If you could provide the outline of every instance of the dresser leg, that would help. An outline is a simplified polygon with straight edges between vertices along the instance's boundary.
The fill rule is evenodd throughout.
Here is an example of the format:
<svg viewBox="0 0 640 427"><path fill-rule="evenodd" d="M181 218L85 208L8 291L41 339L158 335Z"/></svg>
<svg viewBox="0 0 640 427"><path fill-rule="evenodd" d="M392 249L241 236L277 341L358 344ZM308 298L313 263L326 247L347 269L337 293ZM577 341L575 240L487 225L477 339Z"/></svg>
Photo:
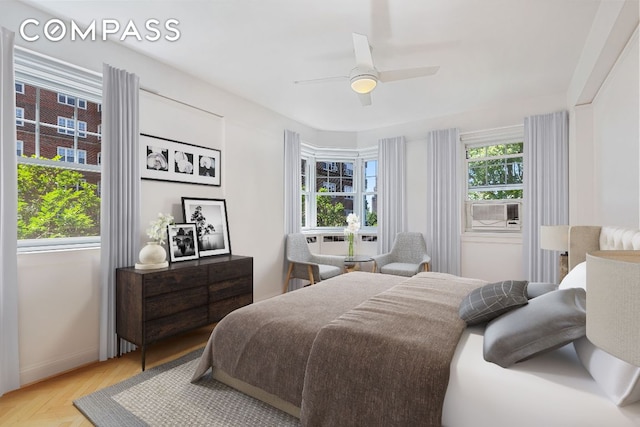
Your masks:
<svg viewBox="0 0 640 427"><path fill-rule="evenodd" d="M146 349L146 345L142 345L141 352L141 361L142 371L145 371L145 365Z"/></svg>

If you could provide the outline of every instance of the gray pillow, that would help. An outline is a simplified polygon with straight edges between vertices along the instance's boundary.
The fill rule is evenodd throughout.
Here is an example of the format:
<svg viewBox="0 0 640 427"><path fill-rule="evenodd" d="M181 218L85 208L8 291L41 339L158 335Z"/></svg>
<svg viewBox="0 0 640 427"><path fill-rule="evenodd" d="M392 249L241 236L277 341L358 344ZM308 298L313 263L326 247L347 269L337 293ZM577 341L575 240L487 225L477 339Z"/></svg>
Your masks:
<svg viewBox="0 0 640 427"><path fill-rule="evenodd" d="M528 300L527 293L527 281L519 281L509 280L489 284L473 290L463 299L459 307L459 316L469 325L487 322L514 308L527 304Z"/></svg>
<svg viewBox="0 0 640 427"><path fill-rule="evenodd" d="M529 299L531 299L552 291L558 290L558 284L551 283L545 282L529 282L527 289L527 294Z"/></svg>
<svg viewBox="0 0 640 427"><path fill-rule="evenodd" d="M586 292L581 287L550 292L530 300L528 304L507 313L495 319L488 324L485 330L483 347L484 357L486 361L495 363L505 368L544 352L558 348L584 336L586 332Z"/></svg>

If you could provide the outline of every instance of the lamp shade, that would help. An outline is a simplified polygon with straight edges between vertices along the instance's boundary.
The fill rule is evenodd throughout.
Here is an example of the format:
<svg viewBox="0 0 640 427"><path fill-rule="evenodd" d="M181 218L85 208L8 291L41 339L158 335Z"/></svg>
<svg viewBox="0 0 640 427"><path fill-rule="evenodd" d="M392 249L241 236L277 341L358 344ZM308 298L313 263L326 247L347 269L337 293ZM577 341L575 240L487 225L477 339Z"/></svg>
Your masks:
<svg viewBox="0 0 640 427"><path fill-rule="evenodd" d="M540 249L551 250L566 252L569 248L568 240L569 230L569 225L557 225L553 226L541 226L540 231Z"/></svg>
<svg viewBox="0 0 640 427"><path fill-rule="evenodd" d="M592 343L614 356L635 366L640 366L640 251L597 251L587 255L587 306L586 325L587 337Z"/></svg>

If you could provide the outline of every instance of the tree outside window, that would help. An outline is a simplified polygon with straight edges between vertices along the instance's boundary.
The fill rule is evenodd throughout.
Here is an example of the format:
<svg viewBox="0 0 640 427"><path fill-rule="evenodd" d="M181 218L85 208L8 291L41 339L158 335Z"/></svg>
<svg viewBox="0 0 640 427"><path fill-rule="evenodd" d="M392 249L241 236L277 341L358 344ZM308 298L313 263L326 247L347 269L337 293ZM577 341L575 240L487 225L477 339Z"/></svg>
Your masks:
<svg viewBox="0 0 640 427"><path fill-rule="evenodd" d="M467 146L466 153L468 177L467 200L490 200L523 199L523 143L519 142L477 146Z"/></svg>
<svg viewBox="0 0 640 427"><path fill-rule="evenodd" d="M22 126L17 129L17 137L22 143L18 155L18 240L88 237L100 235L100 199L98 186L100 179L99 154L101 150L101 136L99 132L101 117L97 101L93 102L24 83L20 83L21 92L16 90L16 104L21 112ZM88 109L86 105L95 106Z"/></svg>

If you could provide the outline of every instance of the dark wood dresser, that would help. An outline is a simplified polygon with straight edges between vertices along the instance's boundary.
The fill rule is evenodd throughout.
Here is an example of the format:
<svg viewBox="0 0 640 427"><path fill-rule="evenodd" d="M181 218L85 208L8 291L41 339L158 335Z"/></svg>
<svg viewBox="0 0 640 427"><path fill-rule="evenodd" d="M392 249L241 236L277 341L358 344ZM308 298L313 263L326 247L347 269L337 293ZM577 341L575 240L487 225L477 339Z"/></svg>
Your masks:
<svg viewBox="0 0 640 427"><path fill-rule="evenodd" d="M145 368L145 358L147 345L159 340L217 322L234 309L253 303L253 258L244 256L230 255L202 258L197 260L174 263L165 268L152 270L138 270L132 267L120 268L116 269L116 331L118 339L118 356L120 356L120 338L141 347L143 372Z"/></svg>

